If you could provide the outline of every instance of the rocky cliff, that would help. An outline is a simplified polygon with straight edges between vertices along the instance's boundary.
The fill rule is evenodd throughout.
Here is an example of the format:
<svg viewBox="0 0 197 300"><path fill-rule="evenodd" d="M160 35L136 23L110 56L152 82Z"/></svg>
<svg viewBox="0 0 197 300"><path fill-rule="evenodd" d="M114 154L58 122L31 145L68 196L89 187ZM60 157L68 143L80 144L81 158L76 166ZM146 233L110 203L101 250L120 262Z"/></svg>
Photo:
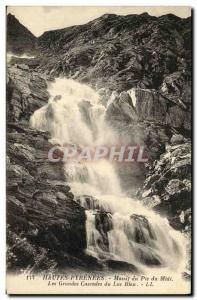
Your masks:
<svg viewBox="0 0 197 300"><path fill-rule="evenodd" d="M37 39L29 30L16 19L15 16L9 13L7 17L7 52L10 52L19 55L26 54L33 55L36 53Z"/></svg>
<svg viewBox="0 0 197 300"><path fill-rule="evenodd" d="M50 163L47 156L51 146L48 141L50 137L48 133L41 132L33 130L29 127L29 119L33 112L42 106L47 102L49 96L46 87L46 76L31 70L26 65L22 64L9 67L7 71L7 181L7 234L8 250L7 255L8 265L8 269L13 271L26 270L32 271L43 270L58 270L62 267L76 265L84 267L87 259L84 255L83 262L80 257L86 247L85 228L85 214L84 209L75 202L69 186L65 182L63 168L62 164Z"/></svg>
<svg viewBox="0 0 197 300"><path fill-rule="evenodd" d="M45 59L43 63L42 68L51 74L58 75L62 74L92 85L98 89L105 88L108 96L113 91L121 92L127 91L132 88L147 89L152 90L148 93L142 92L140 96L143 97L144 104L150 96L151 91L157 90L154 96L154 102L160 103L163 96L162 102L167 102L167 111L172 112L175 116L175 110L174 105L178 110L179 114L190 111L191 57L191 45L189 42L191 38L191 18L183 19L173 15L167 15L156 18L145 13L140 15L119 16L115 15L107 14L84 25L70 27L65 29L46 32L38 39L39 48L45 55Z"/></svg>

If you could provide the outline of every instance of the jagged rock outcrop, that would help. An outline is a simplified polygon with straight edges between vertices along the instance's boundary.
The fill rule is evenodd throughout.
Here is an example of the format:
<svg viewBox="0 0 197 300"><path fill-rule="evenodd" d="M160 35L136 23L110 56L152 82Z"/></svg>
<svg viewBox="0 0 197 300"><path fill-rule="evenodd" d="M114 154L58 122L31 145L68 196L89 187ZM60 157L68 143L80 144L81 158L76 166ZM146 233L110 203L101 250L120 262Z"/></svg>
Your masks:
<svg viewBox="0 0 197 300"><path fill-rule="evenodd" d="M45 105L48 101L49 95L47 91L47 86L46 79L50 80L43 74L29 70L29 68L26 64L22 64L16 65L8 67L7 72L7 90L6 88L7 94L7 120L13 122L25 121L29 121L30 116L32 115L34 111Z"/></svg>
<svg viewBox="0 0 197 300"><path fill-rule="evenodd" d="M57 74L64 72L80 80L97 84L97 86L109 88L112 90L125 91L132 87L149 88L158 88L162 83L164 77L179 70L190 76L188 73L191 63L189 52L192 50L186 42L190 34L191 26L191 18L182 19L173 15L166 15L158 18L146 14L121 16L111 14L107 14L84 25L68 27L64 29L45 32L39 39L39 47L51 58L50 63L51 69L49 71ZM49 67L45 64L45 69ZM56 64L52 65L56 60Z"/></svg>
<svg viewBox="0 0 197 300"><path fill-rule="evenodd" d="M115 260L108 260L106 263L106 265L109 271L113 271L114 272L116 271L121 272L119 271L133 273L138 274L139 272L140 271L136 268L137 267L129 263L121 261Z"/></svg>
<svg viewBox="0 0 197 300"><path fill-rule="evenodd" d="M110 121L134 123L144 122L153 122L157 124L164 125L168 125L186 132L191 130L191 95L187 95L185 90L183 95L179 98L175 96L175 99L172 94L169 95L156 90L150 89L134 88L126 92L116 93L111 95L107 108L107 117ZM182 92L180 88L180 93Z"/></svg>

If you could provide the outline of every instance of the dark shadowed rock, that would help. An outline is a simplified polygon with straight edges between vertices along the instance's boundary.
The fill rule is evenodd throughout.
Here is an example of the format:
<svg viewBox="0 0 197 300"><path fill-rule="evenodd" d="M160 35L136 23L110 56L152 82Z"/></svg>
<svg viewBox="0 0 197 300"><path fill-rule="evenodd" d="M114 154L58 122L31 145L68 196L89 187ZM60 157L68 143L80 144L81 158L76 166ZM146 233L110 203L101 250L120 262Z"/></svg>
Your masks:
<svg viewBox="0 0 197 300"><path fill-rule="evenodd" d="M179 144L180 144L184 143L185 140L183 135L178 134L174 134L171 139L171 141L170 139L171 144L176 144L174 145Z"/></svg>
<svg viewBox="0 0 197 300"><path fill-rule="evenodd" d="M113 260L108 260L106 263L110 271L111 270L116 271L114 270L121 271L128 272L128 271L132 273L138 273L138 269L133 265L126 262Z"/></svg>
<svg viewBox="0 0 197 300"><path fill-rule="evenodd" d="M109 251L108 233L112 228L111 213L106 211L94 196L85 195L75 198L66 182L62 163L53 164L47 160L47 150L51 147L48 133L29 129L29 119L33 112L48 102L47 81L52 78L62 76L86 83L96 89L100 96L100 101L107 107L106 120L120 136L120 143L127 143L133 145L145 145L149 160L147 165L136 163L132 167L123 165L117 167L124 191L133 192L144 181L143 186L138 193L139 199L146 205L167 216L171 225L176 229L189 231L191 227L191 144L190 140L191 132L191 42L191 18L183 19L171 14L156 18L145 13L140 15L119 16L112 14L106 14L86 24L62 29L45 32L41 37L36 38L9 13L7 37L8 50L20 55L24 53L37 56L33 59L13 56L8 63L7 76L7 177L8 267L12 269L23 268L32 271L38 270L57 271L61 268L77 266L88 268L103 269L96 258L87 255L83 252L86 247L85 216L85 209L95 210L96 228L102 237L101 250ZM147 219L140 215L133 214L130 221L134 224L134 241L138 246L136 256L145 264L151 266L163 265L161 258L147 249L145 231L150 240L154 240L154 233ZM121 261L107 260L106 265L110 270L139 272L134 265ZM92 125L92 120L88 112L90 103L84 98L80 104L80 110L88 125Z"/></svg>

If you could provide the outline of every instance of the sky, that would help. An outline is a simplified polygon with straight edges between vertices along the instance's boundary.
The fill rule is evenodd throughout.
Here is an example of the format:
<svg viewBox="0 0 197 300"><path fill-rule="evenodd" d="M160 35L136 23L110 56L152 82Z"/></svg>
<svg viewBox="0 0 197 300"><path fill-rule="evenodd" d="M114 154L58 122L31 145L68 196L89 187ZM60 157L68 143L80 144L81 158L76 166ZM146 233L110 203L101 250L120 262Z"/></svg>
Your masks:
<svg viewBox="0 0 197 300"><path fill-rule="evenodd" d="M70 6L8 6L7 12L12 14L27 28L36 36L40 36L43 32L51 30L65 28L70 26L84 24L106 13L112 13L121 15L134 14L138 14L142 13L147 12L151 15L156 16L172 13L178 16L185 18L191 15L191 8L189 7L177 6L179 7L171 6L150 7L140 6L120 6L122 7L114 6L109 7L105 6L90 7Z"/></svg>

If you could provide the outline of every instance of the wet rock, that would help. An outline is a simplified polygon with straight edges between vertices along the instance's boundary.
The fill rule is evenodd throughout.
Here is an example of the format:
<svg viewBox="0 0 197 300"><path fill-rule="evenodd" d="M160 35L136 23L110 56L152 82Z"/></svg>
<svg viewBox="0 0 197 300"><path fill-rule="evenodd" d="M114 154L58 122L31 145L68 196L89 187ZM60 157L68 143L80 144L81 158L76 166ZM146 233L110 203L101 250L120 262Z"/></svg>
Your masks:
<svg viewBox="0 0 197 300"><path fill-rule="evenodd" d="M57 195L57 199L64 200L66 200L66 195L64 193L60 192L58 192Z"/></svg>
<svg viewBox="0 0 197 300"><path fill-rule="evenodd" d="M126 262L114 260L108 260L106 263L108 268L110 269L108 270L113 270L113 271L117 270L118 271L123 271L128 272L128 271L132 273L138 273L138 271L137 267L133 265Z"/></svg>
<svg viewBox="0 0 197 300"><path fill-rule="evenodd" d="M22 183L22 178L26 177L30 175L27 169L26 169L22 166L15 164L9 164L7 168L8 184L12 182L13 183Z"/></svg>
<svg viewBox="0 0 197 300"><path fill-rule="evenodd" d="M48 72L53 64L54 75L71 76L79 81L91 84L99 92L102 102L107 108L106 118L111 126L124 134L128 131L132 143L147 144L151 160L155 160L165 151L164 144L170 141L172 134L171 126L184 131L190 130L191 116L191 98L190 50L185 43L185 37L189 38L190 17L185 21L180 19L172 20L168 18L154 18L148 15L128 16L117 16L107 15L82 26L77 26L59 31L44 33L38 40L44 54L49 57L50 63L42 63L39 68ZM51 59L53 50L57 51L64 67L54 58L51 64ZM56 48L51 51L49 50L54 40L63 46ZM178 48L171 42L171 35L176 36L176 41ZM139 133L139 122L144 127Z"/></svg>
<svg viewBox="0 0 197 300"><path fill-rule="evenodd" d="M138 256L139 261L143 262L145 265L150 266L160 266L162 263L162 259L156 255L156 254L151 251L153 250L146 249L143 247L139 247L138 249L137 247L136 254L137 258Z"/></svg>
<svg viewBox="0 0 197 300"><path fill-rule="evenodd" d="M136 112L133 106L131 98L128 92L123 92L118 95L119 94L112 94L111 99L109 99L109 101L106 113L106 119L115 121L113 120L119 121L123 120L132 121L137 120L137 117Z"/></svg>

